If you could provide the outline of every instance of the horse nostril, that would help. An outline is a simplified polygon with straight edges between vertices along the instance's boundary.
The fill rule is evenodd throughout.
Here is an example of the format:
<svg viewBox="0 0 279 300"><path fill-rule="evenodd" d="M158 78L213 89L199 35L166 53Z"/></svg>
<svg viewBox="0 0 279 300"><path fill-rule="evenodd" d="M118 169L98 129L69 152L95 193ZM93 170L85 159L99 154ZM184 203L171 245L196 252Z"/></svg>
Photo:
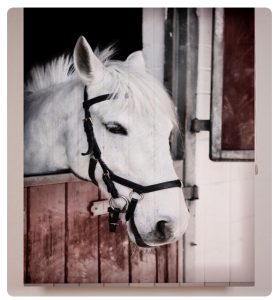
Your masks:
<svg viewBox="0 0 279 300"><path fill-rule="evenodd" d="M165 237L166 233L166 225L167 221L161 220L162 221L158 221L156 225L156 229L158 233L164 237Z"/></svg>

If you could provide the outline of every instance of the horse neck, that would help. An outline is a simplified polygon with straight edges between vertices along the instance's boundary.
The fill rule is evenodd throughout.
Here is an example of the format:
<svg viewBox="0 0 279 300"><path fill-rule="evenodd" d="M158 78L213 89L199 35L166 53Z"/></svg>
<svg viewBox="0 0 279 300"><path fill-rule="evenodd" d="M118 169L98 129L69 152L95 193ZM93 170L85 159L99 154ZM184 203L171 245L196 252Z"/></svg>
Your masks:
<svg viewBox="0 0 279 300"><path fill-rule="evenodd" d="M83 110L82 106L83 96L83 85L77 80L72 80L68 82L60 84L44 91L39 92L27 99L26 106L25 137L25 173L41 173L54 171L70 167L68 154L69 148L68 140L71 138L75 139L75 136L80 134L76 128L79 125L82 130L82 116Z"/></svg>
<svg viewBox="0 0 279 300"><path fill-rule="evenodd" d="M57 91L51 101L52 101L51 105L56 108L56 113L52 115L53 121L59 124L62 120L62 125L59 130L56 131L59 136L57 140L63 140L63 149L62 149L64 157L67 157L67 163L69 167L69 152L73 146L72 140L73 141L77 140L83 130L82 120L84 117L84 113L82 105L83 99L84 86L79 80L75 80L65 84L57 89Z"/></svg>

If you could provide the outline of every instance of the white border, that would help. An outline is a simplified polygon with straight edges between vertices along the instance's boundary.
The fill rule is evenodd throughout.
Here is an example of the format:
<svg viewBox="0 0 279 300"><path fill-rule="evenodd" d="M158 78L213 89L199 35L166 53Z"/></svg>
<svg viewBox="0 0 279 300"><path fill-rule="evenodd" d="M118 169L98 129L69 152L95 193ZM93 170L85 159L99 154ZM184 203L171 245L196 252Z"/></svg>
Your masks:
<svg viewBox="0 0 279 300"><path fill-rule="evenodd" d="M0 91L1 95L0 123L2 131L1 138L2 143L7 141L7 125L7 118L6 113L7 109L5 101L7 98L7 86L6 69L7 45L7 12L10 7L36 7L40 6L47 7L88 7L93 5L92 1L65 2L49 0L50 1L40 1L40 3L33 1L13 1L1 3L2 5L0 12L0 24L1 40L2 44L0 48L1 54L1 58L0 63L1 67L1 79L0 77L1 87ZM273 28L279 28L278 19L279 21L278 11L275 6L276 2L258 1L242 1L237 0L233 1L187 1L187 7L223 7L224 5L232 7L249 7L253 6L260 7L271 7L273 14ZM6 159L7 155L6 146L2 145L1 150L0 163L2 168L1 177L1 191L2 193L0 210L2 215L0 221L2 242L7 240L6 228L7 220L7 207L6 203L7 195L6 189L7 185L6 174ZM120 6L139 7L145 6L152 7L164 7L168 6L173 7L185 6L185 1L156 1L152 0L148 1L145 0L134 3L128 2L116 3ZM5 245L1 246L1 276L0 280L1 288L1 300L9 297L6 291L7 287L6 274L6 257L7 253ZM273 126L274 138L273 149L274 153L279 153L277 138L278 134L276 131L279 119L276 114L278 113L278 90L273 90L273 99L276 99L273 104ZM273 213L274 226L278 225L278 201L279 197L278 192L274 190L274 194ZM277 282L278 274L278 269L273 268L273 292L270 298L274 299L278 299L278 286ZM274 54L273 61L273 79L276 87L278 79L278 56ZM94 6L104 7L105 6L115 6L115 1L94 1ZM278 48L278 36L273 35L273 53L279 53ZM273 253L278 254L278 240L275 233L273 237ZM274 254L273 259L274 266L278 266L278 256ZM273 165L277 166L278 162L278 156L273 158ZM278 177L273 177L274 186L278 185ZM164 295L170 295L170 293L163 290ZM264 208L264 199L262 199L262 207Z"/></svg>

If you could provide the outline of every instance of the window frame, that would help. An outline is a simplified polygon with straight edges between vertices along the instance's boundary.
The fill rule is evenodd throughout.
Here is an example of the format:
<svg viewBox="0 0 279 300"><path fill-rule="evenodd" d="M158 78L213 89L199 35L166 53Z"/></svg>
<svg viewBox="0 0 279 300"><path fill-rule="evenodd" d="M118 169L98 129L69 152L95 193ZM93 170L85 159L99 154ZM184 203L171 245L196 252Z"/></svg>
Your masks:
<svg viewBox="0 0 279 300"><path fill-rule="evenodd" d="M214 8L213 23L213 34L212 57L212 81L211 104L211 113L210 121L211 119L210 142L210 159L214 161L254 161L255 155L255 150L222 150L222 118L223 96L223 67L224 57L223 53L224 47L224 8Z"/></svg>

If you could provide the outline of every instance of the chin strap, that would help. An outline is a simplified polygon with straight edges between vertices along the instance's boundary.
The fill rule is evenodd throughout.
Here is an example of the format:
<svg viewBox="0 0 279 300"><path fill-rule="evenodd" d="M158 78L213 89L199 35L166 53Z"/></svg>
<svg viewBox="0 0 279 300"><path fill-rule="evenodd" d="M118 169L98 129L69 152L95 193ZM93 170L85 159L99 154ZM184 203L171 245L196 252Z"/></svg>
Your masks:
<svg viewBox="0 0 279 300"><path fill-rule="evenodd" d="M182 187L182 184L180 180L174 180L146 186L141 185L132 181L128 180L113 173L108 167L102 159L101 152L95 137L91 115L89 108L93 105L108 100L113 100L117 98L118 94L107 94L88 99L87 87L85 85L84 92L84 98L83 107L85 112L84 125L84 130L87 136L88 148L87 152L81 154L84 155L90 155L89 170L89 176L93 183L98 185L95 176L95 170L98 162L101 167L103 172L102 179L106 186L107 190L111 195L110 204L112 199L122 198L127 202L123 209L121 210L111 204L108 209L109 217L109 229L111 232L115 232L118 225L119 217L119 213L126 212L125 218L127 222L130 221L130 225L138 245L142 247L149 247L142 239L135 224L134 218L134 214L138 201L143 198L143 194L165 189L177 187ZM130 198L129 202L124 196L120 196L114 183L115 182L131 189ZM139 195L139 199L134 198L135 193Z"/></svg>

